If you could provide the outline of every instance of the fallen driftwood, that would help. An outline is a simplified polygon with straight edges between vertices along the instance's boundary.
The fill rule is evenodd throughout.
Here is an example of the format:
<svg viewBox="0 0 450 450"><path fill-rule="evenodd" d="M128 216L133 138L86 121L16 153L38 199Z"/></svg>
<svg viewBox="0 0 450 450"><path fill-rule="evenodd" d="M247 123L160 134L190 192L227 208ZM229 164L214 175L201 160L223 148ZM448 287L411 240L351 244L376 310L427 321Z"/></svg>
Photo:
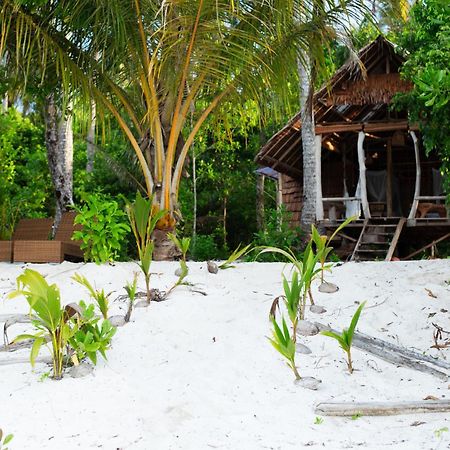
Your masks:
<svg viewBox="0 0 450 450"><path fill-rule="evenodd" d="M15 324L18 323L29 323L31 322L31 318L29 314L26 315L22 314L16 314L14 315L9 315L0 317L0 322L4 322L3 332L4 344L6 347L9 343L9 342L7 334L7 330L10 326Z"/></svg>
<svg viewBox="0 0 450 450"><path fill-rule="evenodd" d="M360 333L355 332L353 339L353 346L359 349L372 354L390 363L400 366L402 366L433 375L447 382L450 373L450 364L442 360L418 353L403 347L387 342L383 340ZM335 332L337 331L323 324L315 323L319 330L330 330ZM444 371L438 370L437 367L446 370Z"/></svg>
<svg viewBox="0 0 450 450"><path fill-rule="evenodd" d="M315 413L319 415L332 416L382 416L406 414L427 413L450 412L450 400L438 400L436 401L412 401L390 402L374 402L336 403L332 402L328 403L319 403L315 409Z"/></svg>

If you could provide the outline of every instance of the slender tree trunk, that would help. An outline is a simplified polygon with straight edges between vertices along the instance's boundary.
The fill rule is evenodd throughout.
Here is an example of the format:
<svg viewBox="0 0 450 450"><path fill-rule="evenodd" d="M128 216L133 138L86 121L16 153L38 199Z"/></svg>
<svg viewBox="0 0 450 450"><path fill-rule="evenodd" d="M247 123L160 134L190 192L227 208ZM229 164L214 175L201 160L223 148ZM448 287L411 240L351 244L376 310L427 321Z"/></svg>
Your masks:
<svg viewBox="0 0 450 450"><path fill-rule="evenodd" d="M261 174L261 175L257 174L256 193L256 213L257 231L264 231L265 227L265 213L264 196L264 192L265 176Z"/></svg>
<svg viewBox="0 0 450 450"><path fill-rule="evenodd" d="M311 61L309 55L303 53L298 60L298 70L300 81L300 100L302 127L301 129L302 135L303 165L303 204L301 218L302 226L309 230L311 224L315 223L317 215L317 195L316 180L317 172L315 150L315 130L312 99L313 95L313 90L311 80Z"/></svg>
<svg viewBox="0 0 450 450"><path fill-rule="evenodd" d="M195 150L193 147L192 156L192 166L193 188L193 214L192 237L192 249L195 255L196 240L197 238L197 183L196 160L196 155Z"/></svg>
<svg viewBox="0 0 450 450"><path fill-rule="evenodd" d="M50 94L46 99L45 106L45 119L46 129L45 136L48 162L54 188L56 204L55 213L55 218L52 233L52 237L54 237L58 228L62 215L73 202L73 142L72 115L70 110L64 117L61 113L55 101L54 94Z"/></svg>
<svg viewBox="0 0 450 450"><path fill-rule="evenodd" d="M86 151L87 159L86 170L88 173L92 173L94 168L95 150L95 142L96 120L96 105L95 101L91 101L91 115L89 127L87 137L87 142Z"/></svg>
<svg viewBox="0 0 450 450"><path fill-rule="evenodd" d="M227 196L225 196L223 202L223 242L224 248L227 248Z"/></svg>
<svg viewBox="0 0 450 450"><path fill-rule="evenodd" d="M5 94L2 100L2 112L6 113L8 110L9 104L9 100L8 93L5 93Z"/></svg>

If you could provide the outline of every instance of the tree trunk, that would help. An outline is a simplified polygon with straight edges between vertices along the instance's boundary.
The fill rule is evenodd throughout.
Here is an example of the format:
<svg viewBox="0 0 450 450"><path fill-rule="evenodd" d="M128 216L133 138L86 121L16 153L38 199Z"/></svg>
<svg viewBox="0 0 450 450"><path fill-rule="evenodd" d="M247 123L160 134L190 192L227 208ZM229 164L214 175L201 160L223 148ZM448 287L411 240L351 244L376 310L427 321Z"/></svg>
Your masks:
<svg viewBox="0 0 450 450"><path fill-rule="evenodd" d="M193 147L192 154L192 167L193 189L193 214L192 237L192 251L195 255L196 242L197 238L197 180L196 161L196 157L195 150Z"/></svg>
<svg viewBox="0 0 450 450"><path fill-rule="evenodd" d="M256 195L256 213L257 231L264 231L265 227L265 213L264 196L264 192L265 176L257 174Z"/></svg>
<svg viewBox="0 0 450 450"><path fill-rule="evenodd" d="M58 228L62 215L73 202L73 143L72 114L70 110L63 117L55 101L54 95L50 94L46 99L45 106L45 122L46 126L45 137L48 162L54 188L56 202L54 223L52 231L52 237L54 237Z"/></svg>
<svg viewBox="0 0 450 450"><path fill-rule="evenodd" d="M91 115L89 127L87 137L87 143L86 152L87 158L86 169L87 173L92 173L94 168L95 150L95 142L96 120L96 105L95 101L91 101Z"/></svg>
<svg viewBox="0 0 450 450"><path fill-rule="evenodd" d="M317 191L316 180L317 172L315 150L315 129L313 112L311 72L311 61L309 55L303 53L298 60L298 70L300 81L300 102L302 126L301 130L302 136L303 164L303 202L301 218L301 222L302 226L309 230L311 224L315 223L317 216Z"/></svg>

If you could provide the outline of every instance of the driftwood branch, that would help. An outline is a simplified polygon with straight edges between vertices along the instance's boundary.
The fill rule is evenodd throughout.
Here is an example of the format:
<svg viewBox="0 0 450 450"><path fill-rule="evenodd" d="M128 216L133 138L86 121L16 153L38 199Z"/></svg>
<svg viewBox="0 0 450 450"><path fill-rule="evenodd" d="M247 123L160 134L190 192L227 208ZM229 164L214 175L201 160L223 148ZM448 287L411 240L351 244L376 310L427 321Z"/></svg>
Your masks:
<svg viewBox="0 0 450 450"><path fill-rule="evenodd" d="M446 400L428 401L423 401L382 402L338 403L331 402L329 403L319 403L315 409L315 413L319 415L334 416L353 416L357 415L366 416L383 416L405 414L427 413L450 412L450 401Z"/></svg>
<svg viewBox="0 0 450 450"><path fill-rule="evenodd" d="M355 332L353 339L353 346L361 350L374 355L392 364L409 368L422 372L430 374L447 382L450 373L450 364L442 360L418 353L406 348L387 342L383 340L360 333ZM319 323L314 324L321 330L329 330L339 332L327 326ZM436 368L445 369L444 372Z"/></svg>

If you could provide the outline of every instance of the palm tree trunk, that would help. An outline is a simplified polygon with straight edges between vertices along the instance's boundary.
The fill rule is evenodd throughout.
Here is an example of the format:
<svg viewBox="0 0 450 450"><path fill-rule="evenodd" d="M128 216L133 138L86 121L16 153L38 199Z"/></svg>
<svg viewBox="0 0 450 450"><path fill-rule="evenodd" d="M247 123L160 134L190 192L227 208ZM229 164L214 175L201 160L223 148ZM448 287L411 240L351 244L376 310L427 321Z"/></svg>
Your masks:
<svg viewBox="0 0 450 450"><path fill-rule="evenodd" d="M311 79L311 61L309 55L303 51L298 60L298 70L300 81L300 100L302 127L301 129L302 135L303 165L303 204L301 218L301 223L304 228L309 230L312 223L315 223L317 216L317 195L316 180L317 172L315 150L315 129L312 99L313 95Z"/></svg>
<svg viewBox="0 0 450 450"><path fill-rule="evenodd" d="M54 188L56 202L54 223L52 231L52 237L54 237L58 228L62 215L73 202L73 143L72 114L70 110L63 116L55 101L54 94L50 94L46 99L45 104L45 123L46 125L45 138L47 150L47 158Z"/></svg>
<svg viewBox="0 0 450 450"><path fill-rule="evenodd" d="M256 215L257 231L264 231L265 227L265 217L264 192L265 176L261 174L257 174L256 193Z"/></svg>

